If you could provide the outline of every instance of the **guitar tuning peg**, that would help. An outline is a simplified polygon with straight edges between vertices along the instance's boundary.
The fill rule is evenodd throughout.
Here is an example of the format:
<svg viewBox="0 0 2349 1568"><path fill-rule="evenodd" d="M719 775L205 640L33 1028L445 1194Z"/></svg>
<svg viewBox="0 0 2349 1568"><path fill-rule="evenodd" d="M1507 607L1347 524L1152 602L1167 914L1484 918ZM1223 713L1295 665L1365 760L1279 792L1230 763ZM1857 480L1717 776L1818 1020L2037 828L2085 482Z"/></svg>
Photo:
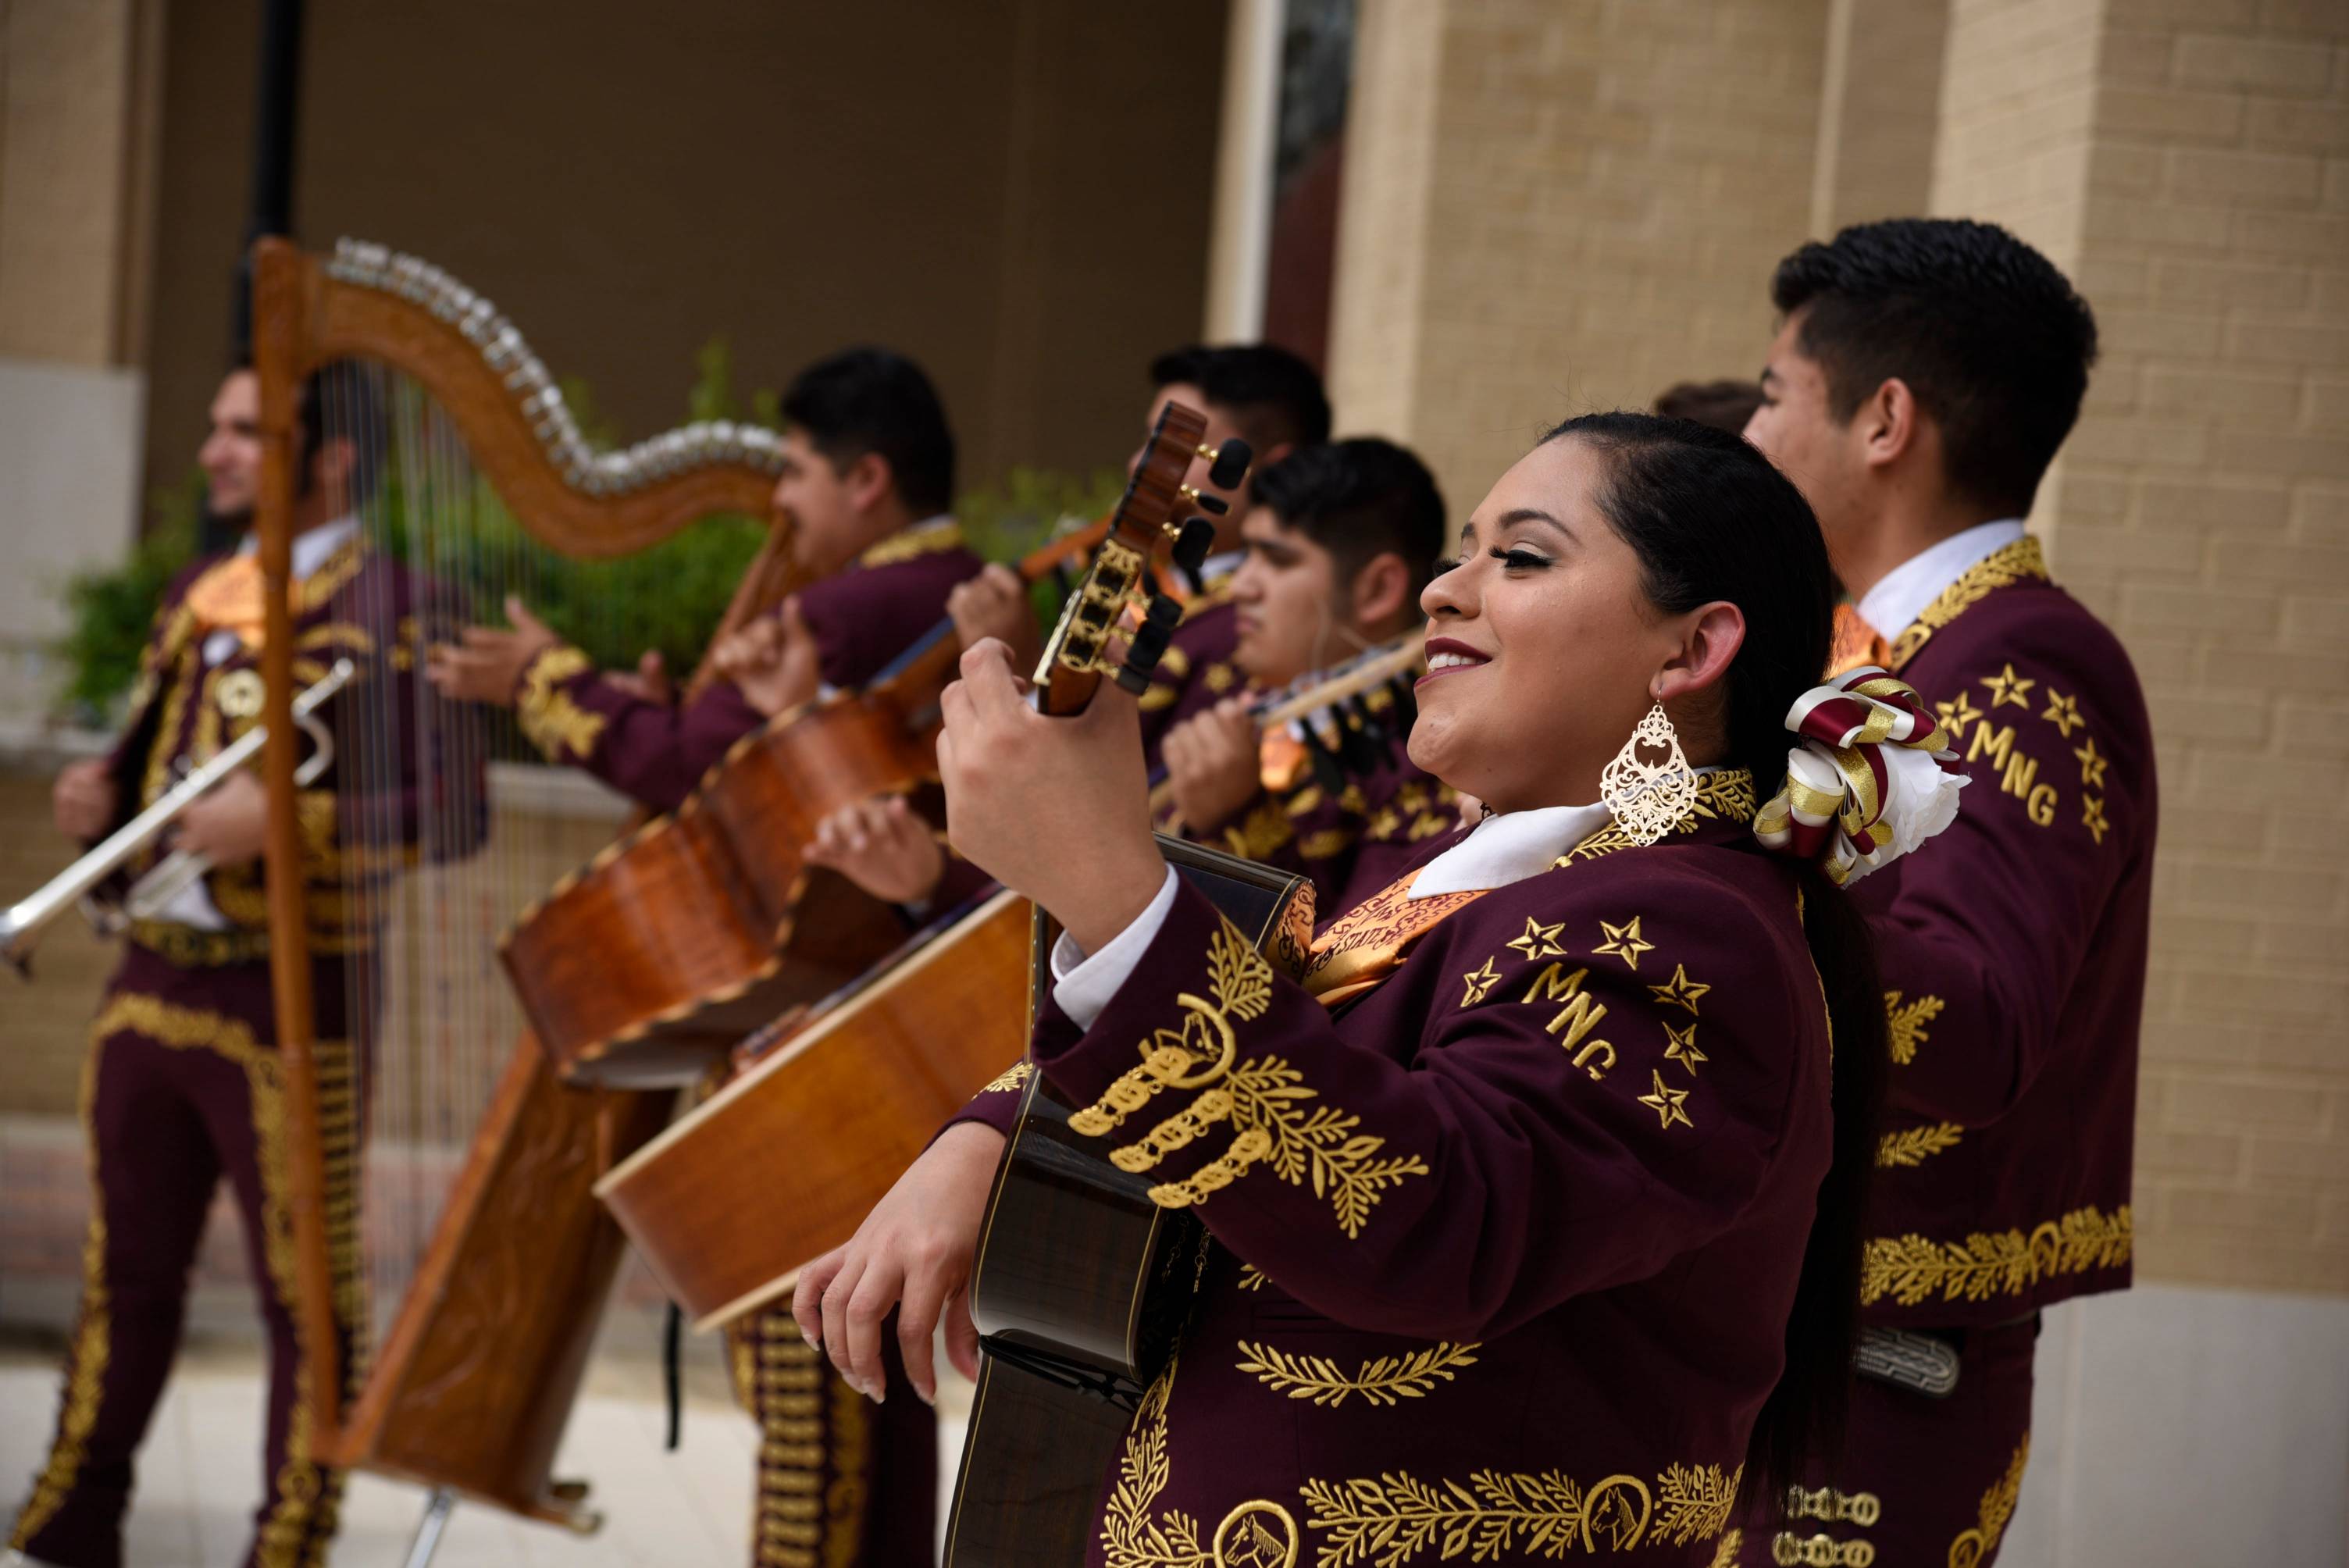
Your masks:
<svg viewBox="0 0 2349 1568"><path fill-rule="evenodd" d="M1216 535L1215 527L1204 519L1194 517L1181 526L1172 551L1173 561L1188 574L1196 574L1211 552Z"/></svg>
<svg viewBox="0 0 2349 1568"><path fill-rule="evenodd" d="M1252 449L1245 440L1236 438L1226 440L1214 455L1208 481L1218 489L1228 490L1236 488L1246 480L1252 459Z"/></svg>
<svg viewBox="0 0 2349 1568"><path fill-rule="evenodd" d="M1217 516L1228 515L1229 504L1218 497L1204 493L1187 485L1180 487L1180 493L1201 511Z"/></svg>
<svg viewBox="0 0 2349 1568"><path fill-rule="evenodd" d="M1142 624L1130 639L1128 655L1114 678L1121 687L1137 697L1146 689L1181 618L1181 605L1168 596L1154 595Z"/></svg>

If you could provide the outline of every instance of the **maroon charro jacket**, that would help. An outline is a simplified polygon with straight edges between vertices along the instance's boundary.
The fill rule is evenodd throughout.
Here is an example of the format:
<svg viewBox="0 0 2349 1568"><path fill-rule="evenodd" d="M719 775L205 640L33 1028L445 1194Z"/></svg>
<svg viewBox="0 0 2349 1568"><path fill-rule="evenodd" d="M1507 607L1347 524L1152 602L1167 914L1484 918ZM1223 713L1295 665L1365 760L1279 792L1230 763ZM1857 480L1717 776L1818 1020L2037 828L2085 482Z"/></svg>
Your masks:
<svg viewBox="0 0 2349 1568"><path fill-rule="evenodd" d="M2111 632L2045 576L2037 540L2026 536L1973 568L1893 642L1893 668L1935 703L1971 779L1953 827L1920 851L1853 889L1873 917L1891 1016L1893 1063L1862 1291L1871 1321L1914 1326L1998 1324L2076 1295L2125 1287L2130 1280L2132 1137L2158 805L2153 742L2131 661Z"/></svg>
<svg viewBox="0 0 2349 1568"><path fill-rule="evenodd" d="M1153 1176L1161 1204L1193 1207L1217 1242L1175 1364L1151 1389L1102 1496L1090 1563L1116 1568L1154 1562L1153 1541L1196 1542L1198 1561L1429 1564L1454 1559L1516 1563L1595 1553L1615 1563L1708 1564L1726 1525L1754 1420L1782 1369L1784 1334L1831 1143L1830 1039L1791 871L1751 839L1752 780L1720 775L1743 800L1647 850L1597 834L1542 874L1466 900L1406 951L1398 971L1337 1014L1267 964L1187 885L1134 972L1090 1030L1048 1007L1032 1041L1032 1063L1081 1106L1101 1109L1120 1079L1147 1079L1142 1109L1110 1116L1101 1150ZM1213 1062L1229 1039L1229 1064L1175 1087L1143 1064L1170 1044ZM963 1116L1008 1127L1018 1094L981 1094Z"/></svg>
<svg viewBox="0 0 2349 1568"><path fill-rule="evenodd" d="M1388 885L1419 858L1422 848L1459 826L1458 793L1412 763L1398 742L1391 757L1332 791L1305 765L1278 780L1270 763L1266 768L1267 786L1226 822L1206 831L1184 828L1184 836L1233 854L1304 874L1315 886L1317 920L1327 923Z"/></svg>
<svg viewBox="0 0 2349 1568"><path fill-rule="evenodd" d="M356 677L319 715L336 748L333 766L297 799L308 944L321 957L369 948L375 928L354 915L371 906L364 892L417 859L458 859L478 848L488 826L480 777L460 789L437 762L480 754L480 747L450 744L445 730L429 748L418 734L419 650L433 635L446 635L450 606L446 594L355 535L292 589L293 673L297 692L325 676L336 659L351 659ZM131 696L129 723L107 760L117 787L117 826L264 720L260 648L240 645L221 662L206 665L202 651L210 633L188 601L195 583L231 557L213 555L191 563L168 588L155 615ZM161 921L136 921L127 933L132 942L182 967L246 961L267 952L269 917L261 861L208 872L203 886L229 929L210 932ZM125 869L135 879L170 848L168 837ZM459 705L439 704L435 725L460 726L470 720Z"/></svg>
<svg viewBox="0 0 2349 1568"><path fill-rule="evenodd" d="M1226 582L1190 601L1151 682L1139 698L1145 767L1154 775L1159 769L1159 748L1166 732L1175 725L1241 689L1245 678L1231 660L1237 643L1236 614Z"/></svg>
<svg viewBox="0 0 2349 1568"><path fill-rule="evenodd" d="M712 681L688 701L661 704L629 695L601 673L584 651L560 644L541 653L521 675L515 704L523 729L552 761L582 767L652 810L674 810L737 740L768 722L731 682ZM964 546L959 530L947 525L907 530L871 548L848 569L808 586L797 595L801 614L816 642L822 680L836 688L853 688L868 683L902 652L941 621L951 587L979 572L984 562Z"/></svg>

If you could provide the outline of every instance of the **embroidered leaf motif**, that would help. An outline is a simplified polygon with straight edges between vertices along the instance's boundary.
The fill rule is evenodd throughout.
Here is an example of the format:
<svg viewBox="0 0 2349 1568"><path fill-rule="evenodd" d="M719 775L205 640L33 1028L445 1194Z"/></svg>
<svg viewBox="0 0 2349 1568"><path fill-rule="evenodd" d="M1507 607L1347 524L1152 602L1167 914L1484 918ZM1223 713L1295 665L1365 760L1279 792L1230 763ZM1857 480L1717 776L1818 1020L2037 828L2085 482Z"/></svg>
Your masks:
<svg viewBox="0 0 2349 1568"><path fill-rule="evenodd" d="M1695 831L1702 820L1713 819L1737 822L1750 821L1757 808L1753 775L1747 769L1737 769L1700 775L1697 798L1690 811L1671 828L1671 834ZM1553 863L1556 867L1594 859L1633 846L1633 841L1620 827L1611 824L1583 840Z"/></svg>
<svg viewBox="0 0 2349 1568"><path fill-rule="evenodd" d="M1475 1364L1476 1343L1441 1342L1405 1357L1382 1357L1364 1362L1350 1377L1327 1357L1294 1355L1244 1340L1237 1346L1243 1355L1237 1369L1256 1375L1260 1383L1319 1407L1336 1408L1356 1394L1373 1405L1394 1406L1401 1398L1423 1397L1439 1381L1454 1381L1454 1368Z"/></svg>
<svg viewBox="0 0 2349 1568"><path fill-rule="evenodd" d="M1880 1168L1914 1167L1922 1163L1929 1157L1955 1146L1961 1141L1962 1128L1959 1123L1942 1122L1931 1126L1912 1128L1881 1135L1875 1163Z"/></svg>
<svg viewBox="0 0 2349 1568"><path fill-rule="evenodd" d="M1895 1065L1906 1065L1913 1060L1919 1046L1929 1041L1924 1026L1938 1016L1947 1006L1942 999L1929 995L1920 995L1916 1001L1903 1005L1903 991L1894 990L1886 992L1889 1055Z"/></svg>
<svg viewBox="0 0 2349 1568"><path fill-rule="evenodd" d="M1016 1089L1022 1086L1033 1071L1032 1064L1025 1059L1015 1063L982 1088L978 1092L983 1093L998 1092Z"/></svg>
<svg viewBox="0 0 2349 1568"><path fill-rule="evenodd" d="M1188 1515L1171 1510L1153 1520L1150 1507L1167 1483L1172 1470L1166 1452L1164 1408L1175 1367L1172 1362L1145 1394L1120 1457L1116 1483L1104 1505L1101 1536L1105 1562L1112 1568L1212 1568L1211 1556L1200 1546L1198 1524Z"/></svg>
<svg viewBox="0 0 2349 1568"><path fill-rule="evenodd" d="M2134 1248L2131 1208L2125 1204L2108 1216L2091 1206L2074 1211L2056 1222L2043 1222L2027 1236L2017 1228L1996 1233L1973 1233L1962 1243L1940 1243L1916 1233L1868 1241L1864 1260L1860 1299L1868 1305L1889 1295L1901 1305L1916 1305L1938 1295L1942 1301L1982 1301L2000 1295L2018 1295L2041 1279L2127 1263Z"/></svg>
<svg viewBox="0 0 2349 1568"><path fill-rule="evenodd" d="M1673 1546L1707 1539L1721 1532L1727 1524L1742 1479L1742 1468L1725 1474L1718 1465L1687 1466L1675 1462L1658 1477L1656 1497L1659 1512L1651 1539L1661 1542L1668 1538Z"/></svg>
<svg viewBox="0 0 2349 1568"><path fill-rule="evenodd" d="M1227 920L1223 922L1211 943L1208 956L1211 987L1218 1009L1239 1019L1250 1022L1261 1016L1269 1006L1273 977L1272 967Z"/></svg>
<svg viewBox="0 0 2349 1568"><path fill-rule="evenodd" d="M1401 1472L1335 1482L1309 1480L1300 1490L1309 1508L1308 1528L1330 1532L1317 1551L1317 1568L1401 1568L1433 1545L1441 1560L1494 1561L1511 1553L1561 1561L1570 1553L1630 1550L1644 1537L1653 1512L1651 1489L1635 1476L1613 1474L1586 1490L1560 1471L1504 1472L1487 1470L1473 1473L1467 1485L1447 1478L1434 1484Z"/></svg>

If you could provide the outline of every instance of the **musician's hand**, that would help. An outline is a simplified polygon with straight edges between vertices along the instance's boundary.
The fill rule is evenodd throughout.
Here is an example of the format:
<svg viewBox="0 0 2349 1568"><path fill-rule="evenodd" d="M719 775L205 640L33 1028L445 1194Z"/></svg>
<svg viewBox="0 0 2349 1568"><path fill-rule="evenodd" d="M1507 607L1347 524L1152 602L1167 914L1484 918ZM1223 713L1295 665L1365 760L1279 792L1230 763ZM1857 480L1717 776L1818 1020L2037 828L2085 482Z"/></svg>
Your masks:
<svg viewBox="0 0 2349 1568"><path fill-rule="evenodd" d="M236 866L258 858L264 851L267 834L267 805L265 789L255 773L239 769L190 806L179 819L174 847L206 856L217 866Z"/></svg>
<svg viewBox="0 0 2349 1568"><path fill-rule="evenodd" d="M751 706L771 717L813 697L820 679L818 651L812 633L807 628L795 596L785 600L775 616L762 616L713 645L711 658L716 673L737 685Z"/></svg>
<svg viewBox="0 0 2349 1568"><path fill-rule="evenodd" d="M1238 813L1260 790L1259 738L1247 700L1237 696L1226 698L1175 726L1164 736L1160 748L1172 794L1185 826L1197 832L1214 829Z"/></svg>
<svg viewBox="0 0 2349 1568"><path fill-rule="evenodd" d="M512 707L523 672L540 654L562 642L559 635L530 612L518 597L509 596L504 604L512 630L474 626L461 629L458 645L436 645L427 652L427 680L446 697Z"/></svg>
<svg viewBox="0 0 2349 1568"><path fill-rule="evenodd" d="M953 587L947 599L947 609L965 650L989 637L1003 642L1011 651L1015 669L1031 671L1040 656L1042 642L1025 585L1015 572L999 563L990 563L978 574Z"/></svg>
<svg viewBox="0 0 2349 1568"><path fill-rule="evenodd" d="M67 838L90 843L103 837L113 824L119 792L104 758L87 758L71 763L60 771L53 789L53 819L57 831Z"/></svg>
<svg viewBox="0 0 2349 1568"><path fill-rule="evenodd" d="M809 862L836 871L875 897L898 903L925 903L936 890L945 871L945 855L927 824L912 811L904 796L876 797L839 809L819 823L815 841L803 850Z"/></svg>
<svg viewBox="0 0 2349 1568"><path fill-rule="evenodd" d="M675 702L675 693L667 673L663 657L659 651L647 649L642 654L635 672L607 672L604 678L607 684L627 696L666 707Z"/></svg>
<svg viewBox="0 0 2349 1568"><path fill-rule="evenodd" d="M1085 951L1095 951L1147 909L1164 880L1164 863L1151 836L1147 783L1141 761L1138 711L1133 698L1105 679L1087 709L1073 717L1047 717L1028 706L1003 645L990 638L963 654L960 680L945 689L938 757L947 799L948 837L956 850L990 875L1050 911Z"/></svg>
<svg viewBox="0 0 2349 1568"><path fill-rule="evenodd" d="M926 1403L936 1400L933 1334L943 1315L949 1357L966 1376L977 1376L978 1341L967 1295L978 1239L1004 1139L983 1123L963 1122L941 1134L871 1212L850 1242L803 1268L794 1291L792 1313L808 1342L823 1349L848 1381L879 1403L886 1387L881 1331L891 1310L898 1311L897 1335L907 1378Z"/></svg>

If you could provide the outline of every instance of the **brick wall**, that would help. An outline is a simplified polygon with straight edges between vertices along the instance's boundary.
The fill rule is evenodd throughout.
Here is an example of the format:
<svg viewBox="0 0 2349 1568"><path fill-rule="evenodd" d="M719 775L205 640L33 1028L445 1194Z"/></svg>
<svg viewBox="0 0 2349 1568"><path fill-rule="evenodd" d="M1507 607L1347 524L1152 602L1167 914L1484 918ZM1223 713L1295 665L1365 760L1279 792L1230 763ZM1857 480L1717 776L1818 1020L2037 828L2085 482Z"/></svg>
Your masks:
<svg viewBox="0 0 2349 1568"><path fill-rule="evenodd" d="M2060 243L2103 324L2106 354L2044 516L2057 577L2121 633L2146 684L2160 753L2164 809L2141 1097L2137 1201L2141 1270L2149 1276L2349 1292L2349 827L2340 776L2349 758L2349 7L2264 0L2106 0L2087 48L2068 5L1961 4L1952 36L1951 100L1973 106L1946 124L1935 207L1996 218ZM2005 85L2033 69L1989 39L2005 28L2044 32L2063 107L2004 127ZM1965 164L1965 147L2002 148L2038 176L2014 187Z"/></svg>
<svg viewBox="0 0 2349 1568"><path fill-rule="evenodd" d="M1813 174L1811 232L1827 235L1850 223L1921 212L1929 201L1940 127L1940 101L1951 0L1834 0L1827 26L1817 153Z"/></svg>
<svg viewBox="0 0 2349 1568"><path fill-rule="evenodd" d="M1827 2L1816 0L1364 0L1350 135L1367 139L1350 158L1339 252L1332 378L1340 426L1395 435L1426 456L1455 512L1464 515L1549 421L1594 407L1642 407L1675 380L1753 373L1768 341L1767 269L1807 232Z"/></svg>

